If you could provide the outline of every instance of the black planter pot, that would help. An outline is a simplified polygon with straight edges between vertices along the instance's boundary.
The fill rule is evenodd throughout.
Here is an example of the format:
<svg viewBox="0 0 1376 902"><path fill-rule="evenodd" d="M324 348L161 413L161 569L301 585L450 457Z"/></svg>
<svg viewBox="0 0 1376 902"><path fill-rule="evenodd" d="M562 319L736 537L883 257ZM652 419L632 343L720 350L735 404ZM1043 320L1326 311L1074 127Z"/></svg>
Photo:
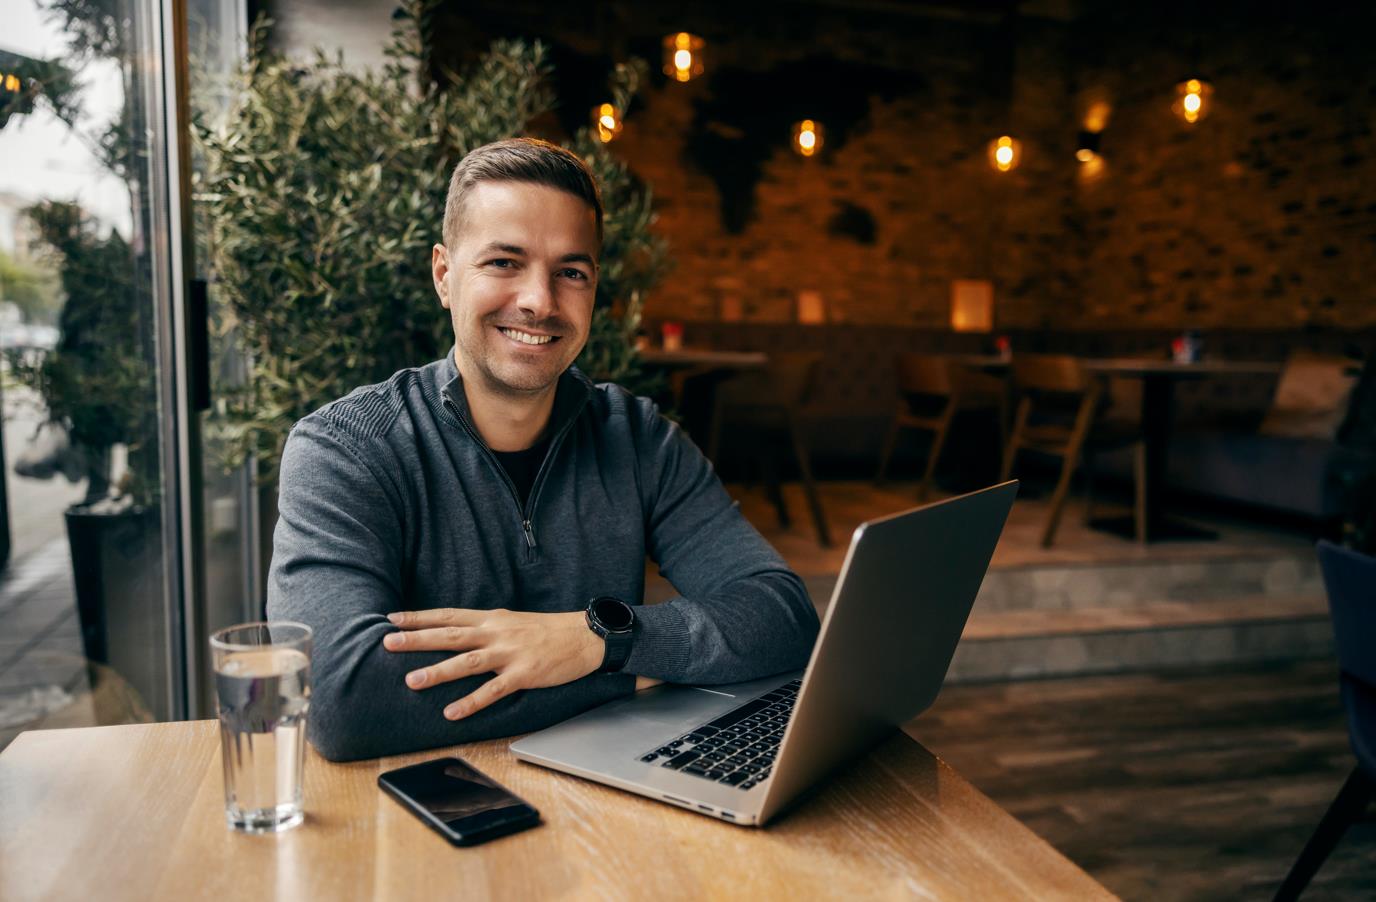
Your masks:
<svg viewBox="0 0 1376 902"><path fill-rule="evenodd" d="M115 513L93 513L88 505L74 505L64 512L71 553L75 591L85 656L92 661L108 664L120 656L117 651L113 655L110 640L112 618L120 616L145 593L140 589L150 581L160 582L161 541L158 508L135 508Z"/></svg>

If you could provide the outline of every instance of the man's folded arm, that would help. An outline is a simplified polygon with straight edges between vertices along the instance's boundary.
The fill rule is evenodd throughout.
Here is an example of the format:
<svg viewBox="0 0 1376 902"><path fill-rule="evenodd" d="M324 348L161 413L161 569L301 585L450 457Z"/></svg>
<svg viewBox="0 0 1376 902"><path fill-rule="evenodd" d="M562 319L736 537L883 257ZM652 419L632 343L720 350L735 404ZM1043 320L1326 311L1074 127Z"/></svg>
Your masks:
<svg viewBox="0 0 1376 902"><path fill-rule="evenodd" d="M645 498L647 546L662 573L681 595L664 603L637 609L638 635L626 669L636 674L682 683L723 683L747 680L805 667L818 632L819 620L802 581L743 516L718 479L710 463L677 425L655 414L645 420L647 431L641 438L641 490Z"/></svg>
<svg viewBox="0 0 1376 902"><path fill-rule="evenodd" d="M268 618L302 621L313 628L312 691L308 731L313 745L328 760L355 760L511 735L541 728L632 691L633 676L596 674L562 686L519 692L457 722L444 719L443 708L492 678L490 674L456 680L418 691L403 684L407 672L445 660L459 652L391 652L382 647L383 636L396 630L386 615L403 608L402 583L405 520L404 495L378 462L371 464L323 419L316 416L298 425L287 442L281 465L279 511L268 589Z"/></svg>

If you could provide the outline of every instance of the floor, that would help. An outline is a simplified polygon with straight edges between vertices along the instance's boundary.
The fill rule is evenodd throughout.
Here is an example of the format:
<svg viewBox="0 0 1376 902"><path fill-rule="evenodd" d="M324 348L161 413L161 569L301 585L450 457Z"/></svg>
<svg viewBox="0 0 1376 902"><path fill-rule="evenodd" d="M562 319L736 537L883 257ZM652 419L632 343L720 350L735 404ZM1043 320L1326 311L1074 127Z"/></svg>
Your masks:
<svg viewBox="0 0 1376 902"><path fill-rule="evenodd" d="M1269 899L1353 766L1337 694L1336 669L1332 663L1312 661L1277 667L1124 675L947 687L933 707L906 730L1081 867L1125 900ZM1353 828L1316 877L1305 900L1376 899L1376 808L1368 821Z"/></svg>

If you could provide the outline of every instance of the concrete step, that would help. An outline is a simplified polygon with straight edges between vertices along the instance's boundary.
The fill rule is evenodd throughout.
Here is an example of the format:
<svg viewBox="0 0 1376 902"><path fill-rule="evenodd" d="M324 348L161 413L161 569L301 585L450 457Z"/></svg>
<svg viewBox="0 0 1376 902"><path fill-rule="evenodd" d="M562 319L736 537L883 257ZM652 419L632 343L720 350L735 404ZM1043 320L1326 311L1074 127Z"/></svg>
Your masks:
<svg viewBox="0 0 1376 902"><path fill-rule="evenodd" d="M1310 547L1291 550L1269 548L1256 553L1188 560L1144 560L1078 565L994 567L986 574L973 611L979 613L1026 610L1042 611L1134 606L1157 601L1197 602L1254 597L1323 596L1323 587L1315 553Z"/></svg>
<svg viewBox="0 0 1376 902"><path fill-rule="evenodd" d="M1291 660L1332 655L1334 638L1323 595L1302 594L1283 596L1264 595L1185 602L1172 600L1065 610L980 611L972 615L948 673L950 683L1052 677L1231 663Z"/></svg>

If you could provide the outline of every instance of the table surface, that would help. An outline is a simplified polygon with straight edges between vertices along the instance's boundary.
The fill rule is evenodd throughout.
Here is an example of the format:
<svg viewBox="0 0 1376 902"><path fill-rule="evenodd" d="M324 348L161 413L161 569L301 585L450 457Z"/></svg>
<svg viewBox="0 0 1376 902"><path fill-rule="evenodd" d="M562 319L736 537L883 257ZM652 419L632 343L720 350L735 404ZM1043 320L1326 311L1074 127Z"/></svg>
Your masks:
<svg viewBox="0 0 1376 902"><path fill-rule="evenodd" d="M506 739L383 759L334 765L308 750L305 825L280 835L254 836L232 833L224 823L220 755L216 721L23 732L0 757L0 898L9 900L62 898L216 900L316 899L575 898L785 898L1082 899L1113 898L1107 891L916 742L900 733L811 793L765 829L737 826L514 760ZM376 777L385 770L455 752L535 805L545 818L542 826L474 848L454 848L377 788Z"/></svg>
<svg viewBox="0 0 1376 902"><path fill-rule="evenodd" d="M645 363L658 366L674 367L679 366L738 368L742 369L761 368L768 364L768 355L762 352L721 351L708 349L687 347L677 350L665 350L661 348L652 348L641 351L640 356Z"/></svg>
<svg viewBox="0 0 1376 902"><path fill-rule="evenodd" d="M1283 365L1278 362L1217 359L1206 359L1192 363L1179 363L1169 359L1153 358L1126 358L1088 358L1083 361L1086 369L1102 373L1132 375L1174 375L1183 376L1216 374L1221 375L1234 374L1249 375L1279 374Z"/></svg>
<svg viewBox="0 0 1376 902"><path fill-rule="evenodd" d="M1083 365L1092 372L1127 375L1152 375L1159 374L1183 376L1218 374L1250 374L1267 375L1280 373L1283 365L1279 362L1218 359L1206 359L1192 363L1178 363L1171 359L1139 357L1116 357L1112 358L1081 358ZM996 355L969 354L946 355L958 363L977 368L1011 368L1012 358Z"/></svg>

